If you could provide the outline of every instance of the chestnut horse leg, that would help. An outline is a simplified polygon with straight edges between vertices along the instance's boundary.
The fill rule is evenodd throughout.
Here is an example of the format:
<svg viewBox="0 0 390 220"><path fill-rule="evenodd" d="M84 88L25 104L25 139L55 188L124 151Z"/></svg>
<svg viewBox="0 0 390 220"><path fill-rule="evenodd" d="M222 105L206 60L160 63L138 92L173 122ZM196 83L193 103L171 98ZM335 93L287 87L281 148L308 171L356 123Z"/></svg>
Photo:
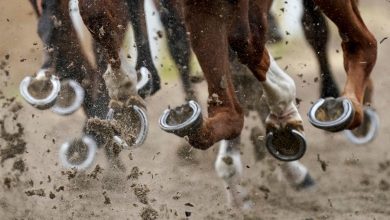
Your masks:
<svg viewBox="0 0 390 220"><path fill-rule="evenodd" d="M320 70L320 98L332 97L337 98L339 95L339 90L331 72L329 63L327 55L327 47L329 35L328 27L324 16L320 9L315 5L313 0L303 0L303 5L304 11L302 17L302 22L303 28L307 41L312 48L319 64Z"/></svg>
<svg viewBox="0 0 390 220"><path fill-rule="evenodd" d="M344 56L344 65L347 75L347 79L341 99L337 100L321 100L314 104L309 114L309 119L314 126L327 130L334 131L339 131L345 129L352 129L358 127L361 123L363 119L363 106L365 90L369 82L370 74L375 64L377 55L377 43L374 36L369 31L359 13L355 0L338 1L331 4L327 1L321 0L315 0L315 2L330 19L337 25L342 41L342 45ZM338 102L342 102L342 112L341 117L338 112L330 111L338 108L334 104Z"/></svg>
<svg viewBox="0 0 390 220"><path fill-rule="evenodd" d="M267 131L267 147L272 155L281 160L289 161L299 159L305 153L306 144L303 135L303 129L302 120L294 103L296 90L294 82L284 71L280 69L264 47L266 40L265 34L267 30L267 15L272 1L241 1L244 3L237 6L240 16L237 16L229 37L231 48L236 51L241 62L247 65L254 75L260 82L263 88L265 100L270 110L270 113L266 121Z"/></svg>
<svg viewBox="0 0 390 220"><path fill-rule="evenodd" d="M230 3L227 1L187 1L185 7L185 20L190 36L192 46L201 66L208 84L209 99L208 102L208 118L202 121L198 119L183 130L181 125L175 126L174 130L169 127L173 127L166 122L169 117L170 111L166 110L160 120L161 127L166 131L171 132L183 137L187 136L190 144L195 147L201 149L207 149L215 143L224 139L232 139L238 136L241 132L243 125L243 113L236 96L233 88L229 66L228 47L228 38L227 34L228 28L228 23L227 19L222 17L230 13L229 7Z"/></svg>

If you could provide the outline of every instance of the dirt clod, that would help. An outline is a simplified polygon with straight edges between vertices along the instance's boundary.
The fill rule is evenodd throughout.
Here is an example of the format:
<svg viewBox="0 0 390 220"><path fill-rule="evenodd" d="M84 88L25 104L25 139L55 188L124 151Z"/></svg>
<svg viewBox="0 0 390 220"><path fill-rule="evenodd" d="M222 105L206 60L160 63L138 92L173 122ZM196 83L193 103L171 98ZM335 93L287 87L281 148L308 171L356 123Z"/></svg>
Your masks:
<svg viewBox="0 0 390 220"><path fill-rule="evenodd" d="M142 219L143 220L156 220L158 217L158 212L151 207L150 206L148 207L143 208L140 215Z"/></svg>
<svg viewBox="0 0 390 220"><path fill-rule="evenodd" d="M148 204L148 198L147 194L150 192L149 188L145 185L137 185L133 188L135 196L138 198L139 202L140 202L144 204Z"/></svg>
<svg viewBox="0 0 390 220"><path fill-rule="evenodd" d="M13 165L13 170L17 170L21 172L22 173L25 171L26 167L24 161L22 159L18 159L20 160L15 161Z"/></svg>
<svg viewBox="0 0 390 220"><path fill-rule="evenodd" d="M44 189L34 189L36 190L31 190L25 191L25 194L28 196L32 196L37 195L35 196L45 197L46 195Z"/></svg>

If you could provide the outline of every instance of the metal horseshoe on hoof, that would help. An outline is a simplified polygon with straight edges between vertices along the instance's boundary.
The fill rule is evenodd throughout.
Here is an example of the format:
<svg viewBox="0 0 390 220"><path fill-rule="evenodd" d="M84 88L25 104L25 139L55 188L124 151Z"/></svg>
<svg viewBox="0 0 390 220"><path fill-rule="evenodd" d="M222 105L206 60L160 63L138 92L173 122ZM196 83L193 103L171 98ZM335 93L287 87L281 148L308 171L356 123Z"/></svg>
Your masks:
<svg viewBox="0 0 390 220"><path fill-rule="evenodd" d="M146 139L148 133L149 125L148 119L146 114L144 110L141 108L135 105L131 105L130 108L132 108L136 114L138 119L140 120L140 130L134 143L135 144L131 145L136 147L142 145ZM120 146L121 146L126 149L129 149L129 145L119 136L115 135L114 137L113 135L113 141ZM110 109L106 117L106 120L113 120L115 114L113 109Z"/></svg>
<svg viewBox="0 0 390 220"><path fill-rule="evenodd" d="M67 168L75 168L78 170L83 170L88 168L93 163L97 149L97 145L95 141L92 137L88 136L83 136L80 141L75 140L70 142L66 142L61 145L59 154L60 160L64 167ZM71 161L73 159L68 157L72 150L75 152L78 150L79 152L76 153L82 153L79 144L82 144L87 150L87 154L79 161L75 162Z"/></svg>
<svg viewBox="0 0 390 220"><path fill-rule="evenodd" d="M368 143L372 141L373 141L377 134L379 129L379 118L377 114L372 108L368 107L364 108L364 120L361 125L353 130L346 130L344 131L346 136L352 143L360 145Z"/></svg>
<svg viewBox="0 0 390 220"><path fill-rule="evenodd" d="M353 119L354 111L352 103L349 99L342 97L336 99L334 98L319 99L316 103L314 103L310 110L308 114L309 122L314 126L321 129L333 132L337 132L346 129ZM336 114L336 118L332 117L332 119L326 120L327 117L331 117L324 111L328 110L333 111L337 111L341 106L344 111ZM321 117L325 117L322 120Z"/></svg>
<svg viewBox="0 0 390 220"><path fill-rule="evenodd" d="M160 128L165 131L169 133L173 133L181 137L183 137L187 135L192 129L196 129L200 127L202 124L203 117L202 119L201 109L200 105L196 102L192 100L187 104L182 106L175 109L166 109L163 113L159 120ZM177 124L174 124L170 122L170 117L172 117L172 113L178 111L182 110L186 106L190 107L192 112L190 116L184 121ZM180 110L175 110L178 109Z"/></svg>
<svg viewBox="0 0 390 220"><path fill-rule="evenodd" d="M294 129L289 131L289 140L281 141L277 141L278 138L280 140L284 137L280 137L277 133L269 132L266 137L266 146L270 154L280 161L293 161L298 160L305 154L306 150L306 141L303 135L297 130ZM292 141L291 138L296 139Z"/></svg>
<svg viewBox="0 0 390 220"><path fill-rule="evenodd" d="M53 106L60 91L61 85L60 81L59 80L57 76L51 75L50 79L51 87L52 87L50 92L46 96L41 98L35 97L30 93L29 88L31 84L34 79L39 80L45 80L46 78L45 70L41 70L37 75L36 77L26 76L21 82L19 88L21 95L28 103L37 108L42 110L47 109Z"/></svg>
<svg viewBox="0 0 390 220"><path fill-rule="evenodd" d="M79 109L83 103L85 95L85 92L82 86L77 82L73 80L67 80L62 82L61 83L61 90L59 95L54 106L51 109L53 112L62 115L69 115L73 113ZM64 88L69 88L73 90L71 93L73 93L73 98L72 103L66 106L62 106L61 103L62 99L66 99L67 93L66 95L65 93L63 98L61 92L67 92L65 91L66 89ZM69 92L71 91L66 91Z"/></svg>
<svg viewBox="0 0 390 220"><path fill-rule="evenodd" d="M129 147L127 143L121 138L119 136L115 135L114 137L113 135L113 141L120 146L125 149L129 149ZM106 120L111 121L109 120L113 120L114 116L114 111L111 107L107 113Z"/></svg>
<svg viewBox="0 0 390 220"><path fill-rule="evenodd" d="M141 67L140 70L140 80L138 80L138 82L136 86L137 91L139 91L143 89L149 82L151 77L151 73L149 71L146 67Z"/></svg>
<svg viewBox="0 0 390 220"><path fill-rule="evenodd" d="M143 144L146 139L149 127L149 124L147 116L144 110L141 108L135 105L134 105L130 107L132 107L138 116L141 125L140 130L135 141L134 146L139 146Z"/></svg>

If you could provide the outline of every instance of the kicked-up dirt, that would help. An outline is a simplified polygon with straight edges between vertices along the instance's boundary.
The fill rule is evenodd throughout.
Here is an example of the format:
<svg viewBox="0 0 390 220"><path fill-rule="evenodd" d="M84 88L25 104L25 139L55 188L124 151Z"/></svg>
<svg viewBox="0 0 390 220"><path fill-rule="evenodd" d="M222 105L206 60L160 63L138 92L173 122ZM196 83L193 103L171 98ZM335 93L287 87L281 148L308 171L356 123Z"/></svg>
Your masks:
<svg viewBox="0 0 390 220"><path fill-rule="evenodd" d="M270 48L279 63L296 81L300 112L304 119L305 133L308 143L308 151L301 161L306 165L317 184L315 188L308 191L295 191L281 176L279 168L281 163L267 155L260 162L256 162L250 137L250 131L253 126L261 123L257 115L249 114L243 131L241 148L244 171L242 184L248 191L254 206L243 214L227 205L225 189L222 180L217 177L213 165L218 148L214 147L207 151L185 148L180 154L191 158L191 162L187 162L176 153L184 140L160 130L157 123L159 116L167 106L177 106L185 102L179 83L170 81L163 77L162 90L147 100L150 131L145 144L138 148L129 150L125 149L119 153L125 170L112 169L104 155L104 149L99 149L93 166L85 171L65 170L60 164L58 155L60 143L80 137L85 117L81 110L68 117L57 116L49 110L43 111L34 109L21 99L18 92L19 81L26 75L32 74L40 67L42 45L36 33L36 19L32 9L27 1L1 0L0 5L0 123L0 219L131 219L195 219L220 220L231 219L264 220L273 219L324 220L331 219L375 220L390 219L390 118L388 114L390 85L390 39L389 19L390 2L386 0L360 1L362 16L378 40L378 60L372 74L375 86L374 106L380 117L380 131L376 139L369 144L361 146L352 145L342 133L332 134L316 129L309 124L306 114L313 101L317 100L319 91L317 64L311 51L298 34L290 31L282 43ZM345 82L340 41L334 25L329 49L332 67L340 86ZM207 102L205 83L196 86L204 110ZM281 15L282 11L278 10L276 14Z"/></svg>

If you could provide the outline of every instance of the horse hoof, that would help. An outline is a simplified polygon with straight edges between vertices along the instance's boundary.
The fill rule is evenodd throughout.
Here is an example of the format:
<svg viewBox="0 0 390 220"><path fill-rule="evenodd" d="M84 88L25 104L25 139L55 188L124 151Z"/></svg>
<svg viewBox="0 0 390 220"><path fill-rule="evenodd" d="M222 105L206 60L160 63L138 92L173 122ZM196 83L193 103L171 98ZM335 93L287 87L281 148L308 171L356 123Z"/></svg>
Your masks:
<svg viewBox="0 0 390 220"><path fill-rule="evenodd" d="M141 67L139 71L139 75L138 80L136 87L137 90L139 94L143 99L151 94L152 86L148 84L150 84L151 74L147 68L145 67Z"/></svg>
<svg viewBox="0 0 390 220"><path fill-rule="evenodd" d="M37 108L42 110L50 108L54 105L60 91L61 84L59 80L56 76L52 75L49 79L46 78L45 70L40 70L35 78L30 76L26 77L21 81L19 89L22 96L28 103ZM49 80L49 83L46 82Z"/></svg>
<svg viewBox="0 0 390 220"><path fill-rule="evenodd" d="M68 80L61 82L61 90L57 99L56 100L55 104L51 109L53 112L62 115L69 115L73 113L79 109L83 103L85 94L84 90L81 85L77 82L73 80Z"/></svg>
<svg viewBox="0 0 390 220"><path fill-rule="evenodd" d="M295 186L297 191L305 190L313 188L316 184L314 180L309 173L307 173L303 181L297 185Z"/></svg>
<svg viewBox="0 0 390 220"><path fill-rule="evenodd" d="M310 123L314 126L321 129L333 132L337 132L346 129L349 125L353 119L354 115L354 111L352 102L348 99L344 97L341 97L336 99L334 98L319 99L311 108L308 115Z"/></svg>
<svg viewBox="0 0 390 220"><path fill-rule="evenodd" d="M134 111L139 119L140 125L139 131L137 137L133 146L139 146L143 144L146 139L148 132L149 124L147 116L144 110L141 108L135 105L133 105L131 106Z"/></svg>
<svg viewBox="0 0 390 220"><path fill-rule="evenodd" d="M368 107L367 106L364 110L364 119L361 125L358 127L352 130L345 130L345 134L346 136L352 143L357 144L365 144L371 142L376 136L378 132L379 128L379 118L376 112L372 109Z"/></svg>
<svg viewBox="0 0 390 220"><path fill-rule="evenodd" d="M187 103L174 109L166 109L160 118L159 123L161 129L167 132L176 134L181 137L185 136L200 128L203 120L201 112L201 108L199 104L192 100Z"/></svg>
<svg viewBox="0 0 390 220"><path fill-rule="evenodd" d="M266 146L271 155L277 159L283 161L294 161L299 159L305 154L306 148L306 141L303 135L299 131L292 129L294 130L286 130L273 132L269 132L266 137Z"/></svg>
<svg viewBox="0 0 390 220"><path fill-rule="evenodd" d="M60 146L60 160L65 168L74 168L78 170L82 170L86 169L93 163L97 149L97 145L94 139L89 136L84 136L83 138L74 140L70 142L66 142Z"/></svg>

